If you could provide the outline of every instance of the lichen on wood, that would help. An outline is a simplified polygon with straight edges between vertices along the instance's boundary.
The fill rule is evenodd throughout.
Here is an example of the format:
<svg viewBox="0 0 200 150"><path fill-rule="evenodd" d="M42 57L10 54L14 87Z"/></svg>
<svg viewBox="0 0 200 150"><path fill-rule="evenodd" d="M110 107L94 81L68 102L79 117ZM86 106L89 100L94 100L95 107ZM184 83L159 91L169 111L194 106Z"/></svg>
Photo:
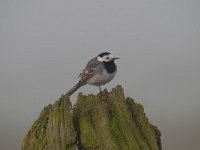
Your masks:
<svg viewBox="0 0 200 150"><path fill-rule="evenodd" d="M25 150L67 150L65 149L75 150L76 148L76 134L73 125L73 120L72 107L68 97L64 96L60 96L62 97L57 101L56 101L54 105L49 105L46 107L44 109L40 114L39 118L35 121L22 143L22 149Z"/></svg>
<svg viewBox="0 0 200 150"><path fill-rule="evenodd" d="M121 86L117 86L116 88L113 88L111 92L104 91L96 95L91 94L87 96L79 93L77 100L72 109L69 97L63 95L54 105L50 105L44 108L39 117L32 126L28 133L23 141L22 148L24 150L66 150L70 149L91 150L152 150L161 150L161 146L160 131L154 126L150 124L144 112L143 106L141 104L135 103L133 99L129 97L125 98L123 90Z"/></svg>

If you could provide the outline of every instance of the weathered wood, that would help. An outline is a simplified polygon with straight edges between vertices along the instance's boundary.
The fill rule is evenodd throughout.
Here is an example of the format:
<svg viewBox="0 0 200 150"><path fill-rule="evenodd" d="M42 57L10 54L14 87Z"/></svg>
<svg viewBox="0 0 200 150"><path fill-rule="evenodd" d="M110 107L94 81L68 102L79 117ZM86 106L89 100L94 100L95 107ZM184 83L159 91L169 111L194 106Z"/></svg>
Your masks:
<svg viewBox="0 0 200 150"><path fill-rule="evenodd" d="M154 126L149 123L148 119L145 115L142 105L135 103L133 99L129 98L125 98L123 90L121 86L112 89L109 93L105 90L97 95L90 95L86 96L81 93L78 96L77 101L72 108L69 97L63 95L54 105L50 105L44 108L39 117L32 126L28 133L23 141L22 148L24 150L66 150L70 149L93 150L97 149L100 150L161 150L160 131Z"/></svg>

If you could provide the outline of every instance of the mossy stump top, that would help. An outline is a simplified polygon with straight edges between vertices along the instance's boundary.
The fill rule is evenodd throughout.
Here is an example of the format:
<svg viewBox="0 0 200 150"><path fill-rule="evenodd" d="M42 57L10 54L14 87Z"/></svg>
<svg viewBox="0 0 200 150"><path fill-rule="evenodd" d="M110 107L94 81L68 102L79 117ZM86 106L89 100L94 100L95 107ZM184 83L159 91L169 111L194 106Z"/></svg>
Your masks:
<svg viewBox="0 0 200 150"><path fill-rule="evenodd" d="M97 95L89 95L87 96L79 93L77 101L72 108L69 97L62 95L61 98L52 105L49 105L44 108L39 117L34 123L24 139L22 145L22 150L77 150L75 149L84 150L96 150L94 149L103 150L161 150L160 132L156 126L152 126L145 115L143 107L141 104L135 103L133 99L129 97L125 98L123 90L121 86L117 86L115 89L114 87L110 93L105 90Z"/></svg>

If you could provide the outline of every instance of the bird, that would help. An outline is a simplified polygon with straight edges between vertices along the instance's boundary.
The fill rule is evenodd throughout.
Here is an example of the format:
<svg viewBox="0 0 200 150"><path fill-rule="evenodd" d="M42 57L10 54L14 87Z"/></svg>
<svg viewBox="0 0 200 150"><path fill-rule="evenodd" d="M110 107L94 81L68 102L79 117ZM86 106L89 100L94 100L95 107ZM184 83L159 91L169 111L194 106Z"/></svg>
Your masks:
<svg viewBox="0 0 200 150"><path fill-rule="evenodd" d="M88 84L89 85L91 85L98 86L101 94L102 91L100 86L104 85L112 80L115 76L117 72L117 67L115 63L115 60L119 59L118 57L114 57L110 52L103 52L98 55L90 60L89 61L85 67L79 75L78 78L80 78L80 79L76 85L70 90L65 94L68 96L70 96L81 87Z"/></svg>

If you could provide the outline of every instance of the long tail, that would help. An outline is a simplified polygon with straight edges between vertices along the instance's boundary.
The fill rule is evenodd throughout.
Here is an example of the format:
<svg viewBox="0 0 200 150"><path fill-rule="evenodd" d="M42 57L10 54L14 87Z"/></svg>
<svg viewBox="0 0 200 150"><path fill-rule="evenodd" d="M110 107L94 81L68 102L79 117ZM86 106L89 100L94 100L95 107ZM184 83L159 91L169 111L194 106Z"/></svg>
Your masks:
<svg viewBox="0 0 200 150"><path fill-rule="evenodd" d="M73 88L66 93L66 96L70 96L77 90L82 86L84 85L80 83L82 82L78 82Z"/></svg>

